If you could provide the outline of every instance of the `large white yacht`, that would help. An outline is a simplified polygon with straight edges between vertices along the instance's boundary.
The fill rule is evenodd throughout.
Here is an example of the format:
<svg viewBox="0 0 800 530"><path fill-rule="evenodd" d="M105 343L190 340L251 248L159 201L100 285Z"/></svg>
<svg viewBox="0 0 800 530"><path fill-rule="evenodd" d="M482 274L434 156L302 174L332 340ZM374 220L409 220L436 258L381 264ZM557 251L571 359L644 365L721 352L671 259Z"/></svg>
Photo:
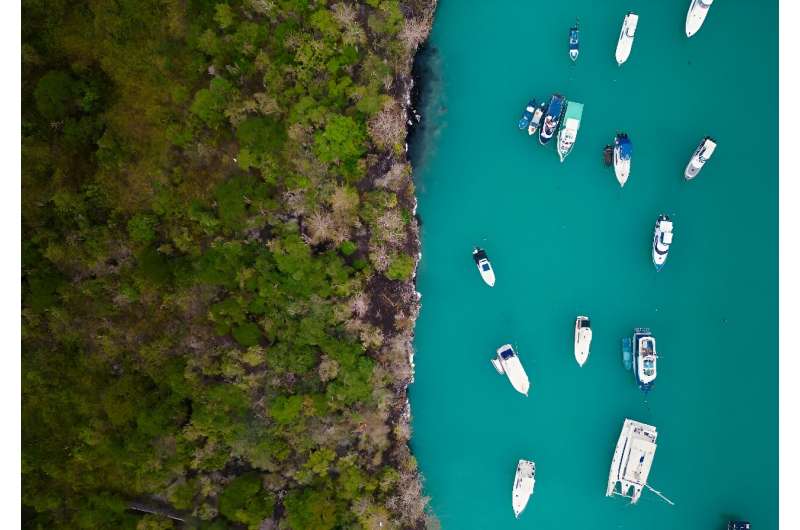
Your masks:
<svg viewBox="0 0 800 530"><path fill-rule="evenodd" d="M575 358L580 367L584 365L588 358L590 352L590 348L592 337L592 332L589 318L585 316L577 316L575 324L574 351Z"/></svg>
<svg viewBox="0 0 800 530"><path fill-rule="evenodd" d="M685 29L687 37L692 37L701 27L705 19L713 0L691 0L686 20Z"/></svg>
<svg viewBox="0 0 800 530"><path fill-rule="evenodd" d="M511 344L506 344L497 349L497 356L491 362L499 374L506 374L514 389L527 396L530 387L530 383L527 375L518 357Z"/></svg>
<svg viewBox="0 0 800 530"><path fill-rule="evenodd" d="M635 33L638 23L638 15L630 11L625 17L622 26L617 46L615 55L618 65L621 65L626 62L629 57L632 47L634 41Z"/></svg>
<svg viewBox="0 0 800 530"><path fill-rule="evenodd" d="M512 493L512 505L516 519L520 515L525 508L534 489L535 481L535 463L532 461L520 459L517 466Z"/></svg>
<svg viewBox="0 0 800 530"><path fill-rule="evenodd" d="M695 178L713 154L717 145L714 139L709 136L705 136L694 152L689 162L686 167L684 176L686 180L691 180Z"/></svg>
<svg viewBox="0 0 800 530"><path fill-rule="evenodd" d="M655 454L657 432L655 427L630 419L625 419L612 460L609 476L606 496L618 495L630 498L632 505L638 501L644 487L648 487L647 482ZM620 491L616 492L618 482L620 486Z"/></svg>
<svg viewBox="0 0 800 530"><path fill-rule="evenodd" d="M652 247L652 259L657 271L661 270L668 256L669 249L673 239L673 223L666 214L661 214L658 218L655 225L653 242Z"/></svg>

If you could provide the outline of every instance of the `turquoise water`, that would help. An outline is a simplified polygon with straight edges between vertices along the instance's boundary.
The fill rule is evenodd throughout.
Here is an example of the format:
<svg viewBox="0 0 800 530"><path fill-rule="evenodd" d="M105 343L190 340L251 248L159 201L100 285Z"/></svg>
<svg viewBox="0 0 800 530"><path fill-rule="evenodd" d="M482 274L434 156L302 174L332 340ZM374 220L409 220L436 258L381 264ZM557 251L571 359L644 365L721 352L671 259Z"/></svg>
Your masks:
<svg viewBox="0 0 800 530"><path fill-rule="evenodd" d="M430 41L432 53L424 113L426 123L415 152L423 253L417 280L423 306L416 330L416 381L411 387L413 445L434 510L445 529L722 529L729 518L748 518L756 530L778 527L777 353L777 2L716 2L698 35L688 40L683 32L688 1L495 2L442 0ZM604 495L614 446L626 417L656 425L659 443L649 482L677 503L671 507L646 490L637 506ZM575 149L565 163L515 126L529 97L544 98L557 91L586 105ZM652 328L661 354L657 384L646 401L621 363L620 340L638 325ZM516 344L533 385L529 398L522 397L488 363L496 348L507 341ZM602 162L601 150L619 129L628 132L634 145L631 177L623 190ZM536 490L521 520L514 520L510 496L517 459L536 460ZM653 224L662 211L673 217L676 237L665 268L657 274L649 258ZM595 331L591 355L584 369L577 366L572 351L574 317L588 313ZM700 139L708 133L718 139L719 149L696 180L684 182L683 168ZM621 23L628 9L641 15L630 61L618 69L613 56ZM483 284L470 256L474 244L486 248L499 278L493 290ZM575 66L567 58L567 30L577 15L581 24L581 55Z"/></svg>

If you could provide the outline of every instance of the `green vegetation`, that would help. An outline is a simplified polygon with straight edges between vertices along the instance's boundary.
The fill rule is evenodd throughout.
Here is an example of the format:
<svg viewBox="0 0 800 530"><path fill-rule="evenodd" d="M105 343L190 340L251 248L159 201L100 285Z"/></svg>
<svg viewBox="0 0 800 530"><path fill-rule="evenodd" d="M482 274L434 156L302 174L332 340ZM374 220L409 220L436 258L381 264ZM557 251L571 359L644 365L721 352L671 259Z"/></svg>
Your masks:
<svg viewBox="0 0 800 530"><path fill-rule="evenodd" d="M426 517L415 461L408 451L404 388L411 376L407 353L417 308L412 279L417 249L413 186L402 148L406 119L396 100L407 90L411 56L428 32L432 11L431 0L370 0L362 4L313 0L115 0L23 0L22 92L23 358L22 456L23 524L26 528L177 528L165 514L179 515L190 528L416 528Z"/></svg>

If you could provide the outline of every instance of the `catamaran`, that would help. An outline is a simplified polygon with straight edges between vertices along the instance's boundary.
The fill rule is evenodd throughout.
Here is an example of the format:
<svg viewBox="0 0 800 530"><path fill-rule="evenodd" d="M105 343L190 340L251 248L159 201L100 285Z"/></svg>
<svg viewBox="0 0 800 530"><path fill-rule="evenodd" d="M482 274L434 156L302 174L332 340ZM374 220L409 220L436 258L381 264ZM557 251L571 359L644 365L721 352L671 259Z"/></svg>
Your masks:
<svg viewBox="0 0 800 530"><path fill-rule="evenodd" d="M708 161L713 154L717 145L713 138L709 136L705 136L694 152L689 162L686 167L684 176L686 180L691 180L696 177L704 166L705 162Z"/></svg>
<svg viewBox="0 0 800 530"><path fill-rule="evenodd" d="M686 20L685 29L687 37L693 36L701 27L705 19L713 0L691 0Z"/></svg>
<svg viewBox="0 0 800 530"><path fill-rule="evenodd" d="M630 11L624 18L617 46L615 55L618 65L622 65L629 57L632 47L638 22L638 15Z"/></svg>
<svg viewBox="0 0 800 530"><path fill-rule="evenodd" d="M630 504L634 504L638 501L644 487L648 487L647 482L653 461L656 448L657 431L655 427L630 419L625 419L612 460L608 481L606 496L618 495L632 499ZM620 486L620 492L616 491L618 482Z"/></svg>
<svg viewBox="0 0 800 530"><path fill-rule="evenodd" d="M518 123L519 130L525 130L528 126L533 116L534 111L536 106L536 100L532 98L528 103L521 118Z"/></svg>
<svg viewBox="0 0 800 530"><path fill-rule="evenodd" d="M569 33L569 56L573 62L577 60L579 53L579 32L578 23L577 19L575 25L570 28Z"/></svg>
<svg viewBox="0 0 800 530"><path fill-rule="evenodd" d="M540 124L546 110L547 106L547 102L543 101L535 110L529 124L528 128L528 132L529 136L535 134Z"/></svg>
<svg viewBox="0 0 800 530"><path fill-rule="evenodd" d="M592 337L592 332L589 318L585 316L578 316L575 323L574 344L574 352L575 358L580 367L582 367L588 359Z"/></svg>
<svg viewBox="0 0 800 530"><path fill-rule="evenodd" d="M562 163L569 154L574 145L580 126L584 104L567 100L565 114L561 122L561 126L558 135L557 152Z"/></svg>
<svg viewBox="0 0 800 530"><path fill-rule="evenodd" d="M520 515L525 508L534 489L535 483L535 463L532 461L520 459L517 466L512 493L512 505L516 519Z"/></svg>
<svg viewBox="0 0 800 530"><path fill-rule="evenodd" d="M654 236L652 246L652 259L657 271L661 270L668 256L668 252L673 238L673 224L669 217L665 214L661 214L657 219L654 230Z"/></svg>
<svg viewBox="0 0 800 530"><path fill-rule="evenodd" d="M615 138L613 155L613 164L616 177L622 188L628 179L630 173L632 149L632 144L626 133L618 133Z"/></svg>
<svg viewBox="0 0 800 530"><path fill-rule="evenodd" d="M482 248L475 247L473 251L473 257L481 276L485 283L491 287L493 287L495 283L495 275L493 269L486 253Z"/></svg>
<svg viewBox="0 0 800 530"><path fill-rule="evenodd" d="M657 361L658 357L656 349L656 341L649 328L635 328L632 341L633 343L633 370L636 382L641 390L646 393L652 389L657 376Z"/></svg>
<svg viewBox="0 0 800 530"><path fill-rule="evenodd" d="M539 132L539 138L540 144L545 145L548 143L555 133L559 123L563 109L564 97L558 94L553 94L549 103L546 115L542 126Z"/></svg>
<svg viewBox="0 0 800 530"><path fill-rule="evenodd" d="M506 344L497 349L497 356L491 362L499 374L506 374L513 387L519 392L527 396L530 386L529 380L516 352L510 344Z"/></svg>

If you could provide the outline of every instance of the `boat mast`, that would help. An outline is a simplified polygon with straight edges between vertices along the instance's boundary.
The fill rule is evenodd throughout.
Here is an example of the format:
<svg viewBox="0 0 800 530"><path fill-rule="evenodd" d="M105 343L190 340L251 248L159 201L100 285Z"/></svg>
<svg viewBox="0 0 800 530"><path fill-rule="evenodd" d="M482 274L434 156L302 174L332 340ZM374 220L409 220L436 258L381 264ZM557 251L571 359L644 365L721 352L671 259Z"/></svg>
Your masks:
<svg viewBox="0 0 800 530"><path fill-rule="evenodd" d="M645 483L645 487L646 487L651 491L660 497L665 501L674 507L675 503L670 500L660 492L651 487L650 485Z"/></svg>

